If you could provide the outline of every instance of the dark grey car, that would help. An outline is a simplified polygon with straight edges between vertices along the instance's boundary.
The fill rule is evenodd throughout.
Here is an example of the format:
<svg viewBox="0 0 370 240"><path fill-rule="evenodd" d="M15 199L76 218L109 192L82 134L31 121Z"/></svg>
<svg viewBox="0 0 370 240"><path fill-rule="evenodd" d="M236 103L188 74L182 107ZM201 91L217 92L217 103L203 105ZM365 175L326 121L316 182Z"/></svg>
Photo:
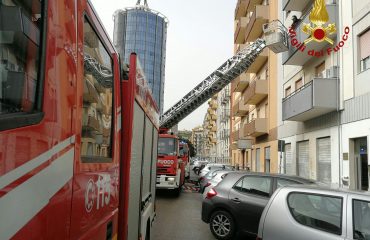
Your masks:
<svg viewBox="0 0 370 240"><path fill-rule="evenodd" d="M261 215L271 196L276 189L283 186L295 184L311 184L315 183L314 181L294 176L266 174L264 173L256 173L234 172L228 174L218 185L207 193L207 197L203 200L202 207L202 220L210 225L210 230L217 239L231 239L235 236L236 232L242 232L253 236L257 235L259 222Z"/></svg>

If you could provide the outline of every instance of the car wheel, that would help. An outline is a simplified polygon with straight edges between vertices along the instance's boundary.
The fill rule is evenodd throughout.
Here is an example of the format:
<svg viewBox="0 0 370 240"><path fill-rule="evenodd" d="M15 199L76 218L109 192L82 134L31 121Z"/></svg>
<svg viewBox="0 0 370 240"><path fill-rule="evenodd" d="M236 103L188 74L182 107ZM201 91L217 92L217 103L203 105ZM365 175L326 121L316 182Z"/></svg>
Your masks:
<svg viewBox="0 0 370 240"><path fill-rule="evenodd" d="M217 239L222 240L226 240L233 239L234 236L236 231L234 221L232 217L228 212L221 210L213 213L210 219L210 224L209 222L211 232L216 238Z"/></svg>

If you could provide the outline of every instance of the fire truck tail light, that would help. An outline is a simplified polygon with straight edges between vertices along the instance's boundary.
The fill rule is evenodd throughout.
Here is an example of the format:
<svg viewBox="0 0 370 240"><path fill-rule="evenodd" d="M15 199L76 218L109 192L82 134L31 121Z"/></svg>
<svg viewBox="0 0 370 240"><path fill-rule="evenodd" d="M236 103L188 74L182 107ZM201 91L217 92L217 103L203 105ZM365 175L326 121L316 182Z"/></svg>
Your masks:
<svg viewBox="0 0 370 240"><path fill-rule="evenodd" d="M210 199L217 195L217 191L216 193L215 189L212 188L212 189L208 191L207 196L207 197L205 198Z"/></svg>

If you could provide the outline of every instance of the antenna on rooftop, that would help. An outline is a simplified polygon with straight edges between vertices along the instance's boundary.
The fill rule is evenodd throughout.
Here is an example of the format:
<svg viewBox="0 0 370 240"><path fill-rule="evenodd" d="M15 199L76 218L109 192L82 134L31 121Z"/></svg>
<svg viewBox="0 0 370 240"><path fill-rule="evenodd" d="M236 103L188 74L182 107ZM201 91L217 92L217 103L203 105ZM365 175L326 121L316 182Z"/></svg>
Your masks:
<svg viewBox="0 0 370 240"><path fill-rule="evenodd" d="M147 7L148 7L148 5L147 0L143 0L144 2L144 6ZM137 0L136 6L137 4L137 6L141 4L141 0Z"/></svg>

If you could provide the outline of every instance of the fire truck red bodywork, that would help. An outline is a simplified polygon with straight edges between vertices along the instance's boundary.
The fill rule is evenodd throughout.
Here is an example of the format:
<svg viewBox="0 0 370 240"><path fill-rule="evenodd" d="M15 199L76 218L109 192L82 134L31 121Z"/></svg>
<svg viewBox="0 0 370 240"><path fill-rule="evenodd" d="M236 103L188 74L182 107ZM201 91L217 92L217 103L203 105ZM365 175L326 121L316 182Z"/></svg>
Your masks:
<svg viewBox="0 0 370 240"><path fill-rule="evenodd" d="M118 239L127 239L127 229L129 225L127 213L128 203L133 113L131 108L136 100L140 104L158 132L158 113L153 114L153 110L158 111L149 93L143 98L136 83L136 67L132 66L131 80L121 86L119 58L108 36L90 3L85 0L60 0L56 1L46 1L46 29L44 45L45 65L41 67L44 77L42 92L42 111L34 114L40 115L40 121L35 124L31 124L18 128L7 129L0 132L0 239ZM86 17L110 54L113 65L113 80L114 84L111 139L112 144L111 161L86 163L81 160L81 140L83 107L84 43L84 21ZM18 115L11 120L18 121ZM27 121L27 115L21 119ZM138 229L139 235L143 232Z"/></svg>

